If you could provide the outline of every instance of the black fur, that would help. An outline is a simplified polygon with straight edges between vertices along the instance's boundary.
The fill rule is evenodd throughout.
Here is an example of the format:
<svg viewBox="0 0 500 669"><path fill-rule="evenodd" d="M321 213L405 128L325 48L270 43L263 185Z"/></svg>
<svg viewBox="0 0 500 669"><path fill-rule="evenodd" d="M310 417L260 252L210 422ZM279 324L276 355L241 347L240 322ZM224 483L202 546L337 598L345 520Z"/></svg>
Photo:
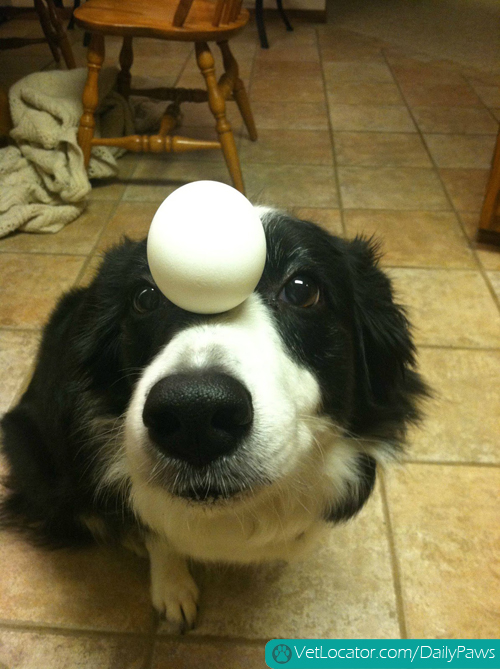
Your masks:
<svg viewBox="0 0 500 669"><path fill-rule="evenodd" d="M45 329L33 379L18 405L2 418L4 452L9 465L8 492L0 512L3 524L28 529L38 540L53 546L82 544L92 538L82 518L97 517L105 520L108 533L115 537L135 523L128 505L126 491L95 495L100 450L105 448L102 437L96 437L95 420L107 420L110 426L126 409L136 382L145 366L173 335L188 324L211 318L185 312L161 296L157 310L139 314L132 306L137 289L154 283L147 266L145 242L125 241L107 253L98 274L89 287L73 290L61 299ZM309 368L319 381L323 396L323 411L354 437L381 438L396 450L403 441L406 424L419 418L415 402L427 392L414 369L414 350L404 309L394 304L390 282L377 265L377 247L372 241L359 238L349 242L332 236L312 224L274 213L267 223L268 253L266 268L257 290L274 314L278 330L291 355ZM359 463L361 483L356 495L351 490L336 508L324 511L328 519L337 522L351 517L362 507L373 487L376 471L374 459L360 452ZM306 309L285 304L278 298L286 280L298 273L313 277L321 287L322 299L314 308Z"/></svg>

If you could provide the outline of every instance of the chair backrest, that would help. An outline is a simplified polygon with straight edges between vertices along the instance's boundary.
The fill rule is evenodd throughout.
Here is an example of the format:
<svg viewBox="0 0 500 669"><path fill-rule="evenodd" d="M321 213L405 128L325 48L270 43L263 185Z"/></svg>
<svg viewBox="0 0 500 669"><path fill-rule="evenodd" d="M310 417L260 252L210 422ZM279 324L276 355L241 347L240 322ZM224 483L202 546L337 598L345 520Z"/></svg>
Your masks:
<svg viewBox="0 0 500 669"><path fill-rule="evenodd" d="M214 14L212 24L215 27L232 23L238 18L242 4L242 0L216 0L214 4ZM194 0L180 0L179 4L176 10L173 21L173 25L177 27L182 27L188 15Z"/></svg>

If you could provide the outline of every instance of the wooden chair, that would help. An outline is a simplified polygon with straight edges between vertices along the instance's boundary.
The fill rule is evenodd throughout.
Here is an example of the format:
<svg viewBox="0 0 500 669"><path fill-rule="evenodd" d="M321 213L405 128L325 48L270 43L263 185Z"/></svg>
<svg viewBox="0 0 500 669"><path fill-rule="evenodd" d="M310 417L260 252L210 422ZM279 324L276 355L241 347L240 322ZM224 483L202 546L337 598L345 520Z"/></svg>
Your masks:
<svg viewBox="0 0 500 669"><path fill-rule="evenodd" d="M52 53L54 59L58 65L62 56L68 69L72 69L76 67L75 61L71 46L61 20L59 16L53 0L34 0L34 6L36 11L44 34L44 38L4 38L0 39L0 50L20 48L29 45L47 42Z"/></svg>
<svg viewBox="0 0 500 669"><path fill-rule="evenodd" d="M237 63L229 47L228 40L240 32L249 20L248 10L242 8L242 0L179 0L129 0L90 0L74 12L75 19L79 26L92 34L88 55L88 76L83 95L84 112L80 122L78 138L87 166L90 159L91 147L95 145L117 146L136 152L176 152L221 148L235 188L244 193L244 188L240 165L232 129L226 117L226 100L235 99L251 139L256 141L257 133L245 87L239 76ZM158 134L105 139L93 137L95 124L94 113L98 103L98 77L105 55L104 38L106 34L124 36L119 59L121 68L118 79L119 91L127 98L130 94L141 95L171 102L164 114ZM147 89L132 89L130 71L133 61L132 40L134 36L194 42L197 62L205 81L206 89L161 88ZM181 102L207 102L214 117L219 141L204 141L170 134L178 124ZM216 80L213 57L208 44L215 41L222 53L224 73Z"/></svg>

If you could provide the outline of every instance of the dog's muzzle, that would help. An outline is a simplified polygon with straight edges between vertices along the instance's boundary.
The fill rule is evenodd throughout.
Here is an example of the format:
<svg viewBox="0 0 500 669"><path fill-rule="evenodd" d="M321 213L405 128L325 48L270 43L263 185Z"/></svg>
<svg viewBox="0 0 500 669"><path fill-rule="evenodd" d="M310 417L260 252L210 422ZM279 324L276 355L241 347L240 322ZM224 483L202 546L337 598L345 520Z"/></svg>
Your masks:
<svg viewBox="0 0 500 669"><path fill-rule="evenodd" d="M174 373L161 379L152 387L147 396L143 411L143 421L151 441L163 454L196 467L203 467L222 457L233 453L250 431L253 419L252 397L246 387L239 381L228 374L217 371Z"/></svg>

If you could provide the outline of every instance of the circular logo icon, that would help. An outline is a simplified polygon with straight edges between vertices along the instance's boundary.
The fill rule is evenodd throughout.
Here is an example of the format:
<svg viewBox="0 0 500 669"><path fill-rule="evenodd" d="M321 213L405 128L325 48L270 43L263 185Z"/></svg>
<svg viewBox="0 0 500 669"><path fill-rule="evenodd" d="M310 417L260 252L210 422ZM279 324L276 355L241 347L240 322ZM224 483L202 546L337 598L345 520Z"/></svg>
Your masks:
<svg viewBox="0 0 500 669"><path fill-rule="evenodd" d="M287 645L283 644L279 644L275 646L272 652L272 656L275 661L279 664L284 664L288 662L291 658L292 654L291 649Z"/></svg>

